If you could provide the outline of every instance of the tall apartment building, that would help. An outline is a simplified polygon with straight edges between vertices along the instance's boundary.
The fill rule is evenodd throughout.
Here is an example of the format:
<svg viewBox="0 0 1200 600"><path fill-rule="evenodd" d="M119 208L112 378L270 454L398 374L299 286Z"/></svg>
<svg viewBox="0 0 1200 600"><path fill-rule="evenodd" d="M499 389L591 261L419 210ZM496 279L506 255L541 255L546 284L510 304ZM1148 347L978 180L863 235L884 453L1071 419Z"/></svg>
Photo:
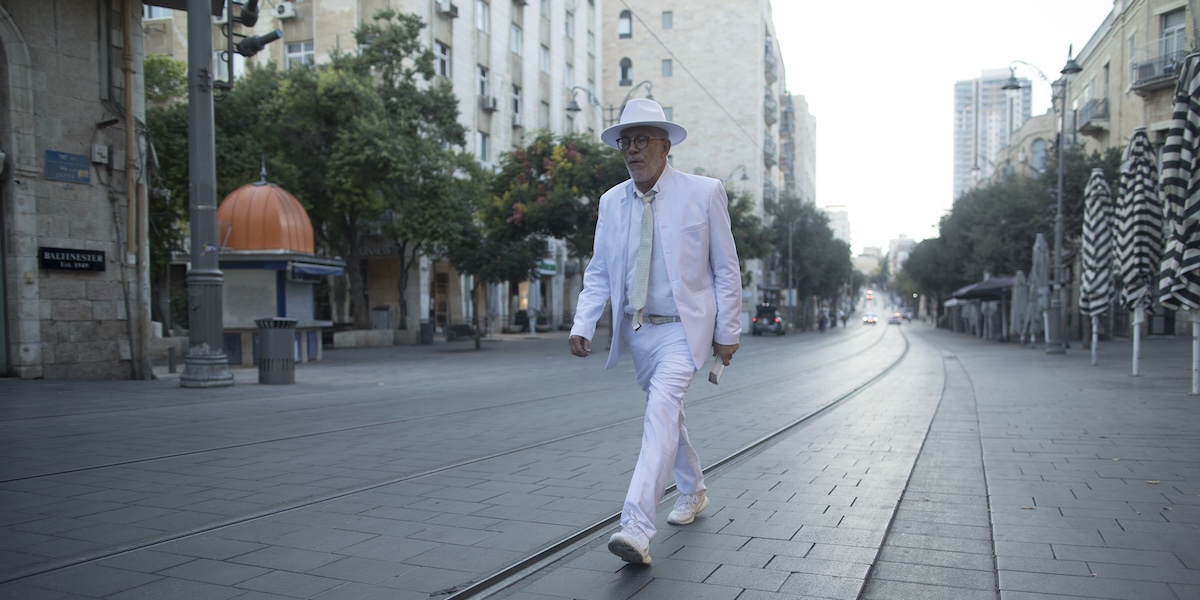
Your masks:
<svg viewBox="0 0 1200 600"><path fill-rule="evenodd" d="M582 99L603 96L601 49L597 41L601 34L603 0L276 0L262 3L259 20L253 28L235 26L238 34L259 35L278 29L283 35L252 58L234 57L232 72L235 79L248 61L264 64L270 60L283 68L327 61L332 52L354 46L353 29L370 21L379 9L389 8L419 16L428 26L422 31L424 44L435 53L437 76L450 80L459 102L459 121L467 130L466 148L484 166L496 166L502 153L520 145L527 135L537 130L564 132L599 132L604 123L601 111ZM569 318L579 279L569 285L565 275L562 244L552 243L538 277L514 287L499 285L490 290L489 322L508 325L519 310L537 310L554 326ZM472 283L448 264L424 261L411 275L406 297L410 309L405 334L397 332L397 341L414 341L419 321L432 317L438 326L475 320L470 294ZM398 328L399 302L395 283L401 265L389 240L378 239L364 250L370 305L391 313L375 320ZM187 59L186 13L154 8L144 22L147 53L157 52ZM229 20L227 15L213 19L215 73L219 79L228 73L222 27ZM574 112L565 109L577 95L585 110Z"/></svg>
<svg viewBox="0 0 1200 600"><path fill-rule="evenodd" d="M954 178L953 195L956 199L982 179L990 177L996 168L998 155L1008 144L1010 134L1030 118L1032 109L1032 92L1030 79L1018 78L1022 88L1012 91L1002 89L1012 75L1008 69L985 70L979 79L956 81L954 105Z"/></svg>
<svg viewBox="0 0 1200 600"><path fill-rule="evenodd" d="M849 214L844 206L827 206L820 209L829 218L829 226L834 238L841 240L847 244L851 244L851 227L849 219Z"/></svg>
<svg viewBox="0 0 1200 600"><path fill-rule="evenodd" d="M809 184L811 171L801 170L804 179L797 179L797 165L812 166L815 158L798 154L815 146L813 141L796 137L811 132L812 119L802 98L789 96L769 0L646 0L635 3L608 2L603 9L603 101L613 120L619 118L620 108L628 99L652 94L672 119L689 129L689 139L670 152L673 168L723 179L730 194L745 193L753 198L757 214L762 215L764 203L775 201L782 190ZM747 305L758 302L769 274L764 273L762 260L747 261L752 281L742 298Z"/></svg>

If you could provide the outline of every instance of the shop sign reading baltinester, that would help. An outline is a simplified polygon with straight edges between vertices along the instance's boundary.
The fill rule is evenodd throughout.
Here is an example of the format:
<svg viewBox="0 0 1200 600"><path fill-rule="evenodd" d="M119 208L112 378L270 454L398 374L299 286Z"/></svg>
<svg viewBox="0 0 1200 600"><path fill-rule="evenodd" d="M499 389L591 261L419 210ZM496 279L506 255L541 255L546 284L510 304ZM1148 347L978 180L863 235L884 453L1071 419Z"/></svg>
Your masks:
<svg viewBox="0 0 1200 600"><path fill-rule="evenodd" d="M105 255L104 251L43 247L39 247L39 260L41 269L52 269L82 271L105 271L106 267Z"/></svg>

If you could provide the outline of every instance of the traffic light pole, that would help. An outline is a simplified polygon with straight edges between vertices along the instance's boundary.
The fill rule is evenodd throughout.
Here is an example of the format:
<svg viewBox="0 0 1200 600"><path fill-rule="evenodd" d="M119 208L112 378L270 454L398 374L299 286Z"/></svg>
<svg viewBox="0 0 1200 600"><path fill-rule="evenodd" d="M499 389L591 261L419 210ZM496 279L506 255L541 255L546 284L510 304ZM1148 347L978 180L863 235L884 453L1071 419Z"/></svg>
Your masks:
<svg viewBox="0 0 1200 600"><path fill-rule="evenodd" d="M222 387L234 384L227 357L223 351L223 275L219 268L217 237L217 213L212 57L211 0L188 0L188 110L190 251L191 267L187 275L189 318L189 347L180 381L181 387Z"/></svg>

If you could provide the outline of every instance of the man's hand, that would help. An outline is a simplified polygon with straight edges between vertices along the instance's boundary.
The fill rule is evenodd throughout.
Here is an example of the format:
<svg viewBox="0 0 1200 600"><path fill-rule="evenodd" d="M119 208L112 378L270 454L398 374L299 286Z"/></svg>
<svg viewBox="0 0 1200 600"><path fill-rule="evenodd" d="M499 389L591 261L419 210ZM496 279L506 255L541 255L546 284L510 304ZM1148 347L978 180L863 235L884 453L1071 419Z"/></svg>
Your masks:
<svg viewBox="0 0 1200 600"><path fill-rule="evenodd" d="M740 344L725 345L713 342L713 355L720 358L723 365L728 366L734 354L740 346Z"/></svg>
<svg viewBox="0 0 1200 600"><path fill-rule="evenodd" d="M569 336L570 353L579 357L588 357L591 353L591 349L590 340L581 336L575 335Z"/></svg>

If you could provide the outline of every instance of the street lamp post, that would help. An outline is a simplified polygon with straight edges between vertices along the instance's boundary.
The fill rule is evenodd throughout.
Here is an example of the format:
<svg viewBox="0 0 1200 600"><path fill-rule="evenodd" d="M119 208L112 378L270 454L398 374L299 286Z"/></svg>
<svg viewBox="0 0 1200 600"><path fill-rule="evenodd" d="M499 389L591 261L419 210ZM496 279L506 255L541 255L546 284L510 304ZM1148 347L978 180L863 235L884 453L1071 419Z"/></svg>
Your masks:
<svg viewBox="0 0 1200 600"><path fill-rule="evenodd" d="M733 179L734 174L741 170L742 174L740 181L745 181L750 180L744 164L740 164L732 170L725 180L727 181Z"/></svg>
<svg viewBox="0 0 1200 600"><path fill-rule="evenodd" d="M607 115L605 119L605 126L607 127L616 123L620 119L620 114L623 110L626 104L637 90L644 86L646 87L646 94L645 98L653 100L652 89L652 82L649 80L644 80L634 85L626 94L618 107L611 105L606 108Z"/></svg>
<svg viewBox="0 0 1200 600"><path fill-rule="evenodd" d="M1066 291L1063 280L1062 244L1064 233L1064 218L1063 209L1064 199L1065 157L1067 110L1069 106L1069 77L1083 71L1073 57L1073 48L1069 48L1067 63L1060 72L1063 77L1058 148L1056 200L1053 253L1053 279L1048 314L1048 330L1046 334L1047 354L1065 354L1065 346L1063 330L1063 310L1067 304L1062 297ZM1010 80L1001 88L1006 90L1019 89L1020 86L1015 77L1015 69L1010 66ZM1023 61L1014 61L1034 68L1045 81L1047 77L1038 69L1032 65Z"/></svg>

